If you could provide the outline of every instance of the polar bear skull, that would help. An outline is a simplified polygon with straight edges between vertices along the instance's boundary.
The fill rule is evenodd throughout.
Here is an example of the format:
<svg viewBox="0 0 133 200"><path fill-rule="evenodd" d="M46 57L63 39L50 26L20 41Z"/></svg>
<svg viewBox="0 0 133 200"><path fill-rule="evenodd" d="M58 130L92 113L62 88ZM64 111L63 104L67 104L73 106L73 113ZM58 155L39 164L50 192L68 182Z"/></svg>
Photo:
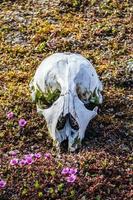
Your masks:
<svg viewBox="0 0 133 200"><path fill-rule="evenodd" d="M41 113L44 117L47 123L47 126L50 134L57 146L60 146L61 142L67 139L68 141L68 150L72 151L76 150L80 146L81 142L85 135L85 131L90 120L97 115L98 104L102 103L102 97L101 93L102 89L102 85L100 81L94 68L90 62L82 56L78 54L70 53L56 53L46 58L46 59L41 63L36 72L33 78L30 83L30 87L32 94L32 100L36 103L37 107L37 112Z"/></svg>

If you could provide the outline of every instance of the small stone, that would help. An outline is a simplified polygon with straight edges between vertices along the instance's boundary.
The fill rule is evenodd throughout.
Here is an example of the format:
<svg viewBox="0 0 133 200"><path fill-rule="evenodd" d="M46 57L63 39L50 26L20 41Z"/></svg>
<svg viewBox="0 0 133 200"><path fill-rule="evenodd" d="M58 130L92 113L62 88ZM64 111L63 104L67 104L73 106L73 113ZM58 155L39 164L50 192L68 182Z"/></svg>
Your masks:
<svg viewBox="0 0 133 200"><path fill-rule="evenodd" d="M118 112L114 115L117 117L121 117L125 114L122 112Z"/></svg>
<svg viewBox="0 0 133 200"><path fill-rule="evenodd" d="M20 133L18 132L16 135L16 137L20 137Z"/></svg>
<svg viewBox="0 0 133 200"><path fill-rule="evenodd" d="M87 196L84 196L80 199L83 200L87 200L86 197Z"/></svg>
<svg viewBox="0 0 133 200"><path fill-rule="evenodd" d="M43 134L41 133L37 133L37 137L40 138L44 137L43 136Z"/></svg>
<svg viewBox="0 0 133 200"><path fill-rule="evenodd" d="M127 147L125 144L121 144L123 145L120 145L120 149L122 149L122 151L129 151L128 145Z"/></svg>
<svg viewBox="0 0 133 200"><path fill-rule="evenodd" d="M104 125L102 124L101 123L99 127L101 128L104 128Z"/></svg>

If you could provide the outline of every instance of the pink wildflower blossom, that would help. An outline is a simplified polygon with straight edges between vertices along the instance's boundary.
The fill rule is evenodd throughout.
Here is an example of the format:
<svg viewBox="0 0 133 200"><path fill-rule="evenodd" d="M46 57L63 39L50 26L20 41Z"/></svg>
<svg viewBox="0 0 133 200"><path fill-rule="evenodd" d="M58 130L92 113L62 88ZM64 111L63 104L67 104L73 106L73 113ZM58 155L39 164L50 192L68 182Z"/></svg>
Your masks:
<svg viewBox="0 0 133 200"><path fill-rule="evenodd" d="M27 155L25 155L26 164L30 165L31 164L33 163L33 155L31 154Z"/></svg>
<svg viewBox="0 0 133 200"><path fill-rule="evenodd" d="M70 168L69 170L69 174L72 175L73 174L74 176L77 172L77 169L75 168Z"/></svg>
<svg viewBox="0 0 133 200"><path fill-rule="evenodd" d="M28 162L24 159L23 159L19 161L19 165L22 166L26 165L27 163Z"/></svg>
<svg viewBox="0 0 133 200"><path fill-rule="evenodd" d="M19 125L20 127L24 127L27 123L28 122L24 119L20 119L19 121Z"/></svg>
<svg viewBox="0 0 133 200"><path fill-rule="evenodd" d="M6 181L5 181L1 179L0 182L0 189L4 188L6 184Z"/></svg>
<svg viewBox="0 0 133 200"><path fill-rule="evenodd" d="M18 164L19 160L17 158L13 158L12 160L11 158L10 165L12 165L13 166Z"/></svg>
<svg viewBox="0 0 133 200"><path fill-rule="evenodd" d="M49 153L45 153L44 156L46 159L50 159L51 158L51 154Z"/></svg>
<svg viewBox="0 0 133 200"><path fill-rule="evenodd" d="M66 179L68 183L72 183L75 182L76 178L76 175L72 174L71 176L66 177Z"/></svg>
<svg viewBox="0 0 133 200"><path fill-rule="evenodd" d="M31 154L24 155L25 160L26 159L30 157L31 158L33 158L34 154L33 153L29 153Z"/></svg>
<svg viewBox="0 0 133 200"><path fill-rule="evenodd" d="M37 159L41 158L42 154L41 156L41 153L36 153L35 152L34 157Z"/></svg>
<svg viewBox="0 0 133 200"><path fill-rule="evenodd" d="M61 170L61 174L65 175L69 174L69 168L67 166L66 168L63 168L62 172Z"/></svg>
<svg viewBox="0 0 133 200"><path fill-rule="evenodd" d="M14 115L14 113L12 112L8 112L7 114L7 118L10 119L12 119Z"/></svg>

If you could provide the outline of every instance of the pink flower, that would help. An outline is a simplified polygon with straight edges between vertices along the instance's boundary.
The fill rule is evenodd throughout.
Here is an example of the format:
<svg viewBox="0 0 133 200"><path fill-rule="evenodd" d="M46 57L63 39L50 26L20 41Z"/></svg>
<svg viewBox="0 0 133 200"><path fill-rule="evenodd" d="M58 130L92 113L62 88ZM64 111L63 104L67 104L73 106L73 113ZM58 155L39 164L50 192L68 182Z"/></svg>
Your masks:
<svg viewBox="0 0 133 200"><path fill-rule="evenodd" d="M29 159L26 159L26 163L29 165L30 165L34 162L33 161L31 158L27 158Z"/></svg>
<svg viewBox="0 0 133 200"><path fill-rule="evenodd" d="M6 181L5 181L1 179L0 182L0 189L4 188L6 184Z"/></svg>
<svg viewBox="0 0 133 200"><path fill-rule="evenodd" d="M44 157L47 159L50 159L51 158L51 154L50 153L46 153L45 155L44 153Z"/></svg>
<svg viewBox="0 0 133 200"><path fill-rule="evenodd" d="M72 175L67 177L66 179L68 183L72 183L75 182L76 178L76 175L72 174Z"/></svg>
<svg viewBox="0 0 133 200"><path fill-rule="evenodd" d="M69 174L72 175L73 174L74 176L77 172L77 169L75 168L70 168L69 170Z"/></svg>
<svg viewBox="0 0 133 200"><path fill-rule="evenodd" d="M32 157L33 159L34 154L32 153L29 154L24 156L27 157Z"/></svg>
<svg viewBox="0 0 133 200"><path fill-rule="evenodd" d="M66 168L63 168L62 172L61 170L61 174L65 175L69 174L69 170L70 170L67 166Z"/></svg>
<svg viewBox="0 0 133 200"><path fill-rule="evenodd" d="M30 154L24 155L24 157L25 159L29 158L33 158L34 154L32 153Z"/></svg>
<svg viewBox="0 0 133 200"><path fill-rule="evenodd" d="M12 165L13 166L18 164L19 160L17 158L13 158L12 160L11 158L10 165Z"/></svg>
<svg viewBox="0 0 133 200"><path fill-rule="evenodd" d="M26 164L30 165L31 164L33 163L33 158L32 160L33 155L31 154L27 155L25 155Z"/></svg>
<svg viewBox="0 0 133 200"><path fill-rule="evenodd" d="M41 153L36 153L35 152L34 157L37 159L41 158L42 154L41 156Z"/></svg>
<svg viewBox="0 0 133 200"><path fill-rule="evenodd" d="M19 165L22 166L26 165L27 163L28 162L24 159L23 159L19 161Z"/></svg>
<svg viewBox="0 0 133 200"><path fill-rule="evenodd" d="M27 123L28 122L24 119L20 119L19 121L19 125L20 127L24 127Z"/></svg>
<svg viewBox="0 0 133 200"><path fill-rule="evenodd" d="M14 113L12 112L8 112L7 114L7 118L10 119L12 119L14 115Z"/></svg>

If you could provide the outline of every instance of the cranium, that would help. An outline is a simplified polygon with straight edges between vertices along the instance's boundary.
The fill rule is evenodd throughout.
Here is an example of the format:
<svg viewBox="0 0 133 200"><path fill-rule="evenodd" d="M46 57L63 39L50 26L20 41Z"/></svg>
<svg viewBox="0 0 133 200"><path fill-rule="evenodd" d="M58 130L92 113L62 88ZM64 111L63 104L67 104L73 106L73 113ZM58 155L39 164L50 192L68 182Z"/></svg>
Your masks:
<svg viewBox="0 0 133 200"><path fill-rule="evenodd" d="M102 85L99 79L95 70L90 62L82 56L78 54L70 53L55 53L47 58L41 63L36 72L33 78L30 83L30 88L32 92L32 100L36 103L37 107L37 112L41 113L45 117L47 124L47 126L51 136L57 145L60 146L61 142L67 139L68 141L68 150L73 151L80 146L81 142L85 135L85 131L90 120L97 115L98 104L102 103L102 94L101 96Z"/></svg>

